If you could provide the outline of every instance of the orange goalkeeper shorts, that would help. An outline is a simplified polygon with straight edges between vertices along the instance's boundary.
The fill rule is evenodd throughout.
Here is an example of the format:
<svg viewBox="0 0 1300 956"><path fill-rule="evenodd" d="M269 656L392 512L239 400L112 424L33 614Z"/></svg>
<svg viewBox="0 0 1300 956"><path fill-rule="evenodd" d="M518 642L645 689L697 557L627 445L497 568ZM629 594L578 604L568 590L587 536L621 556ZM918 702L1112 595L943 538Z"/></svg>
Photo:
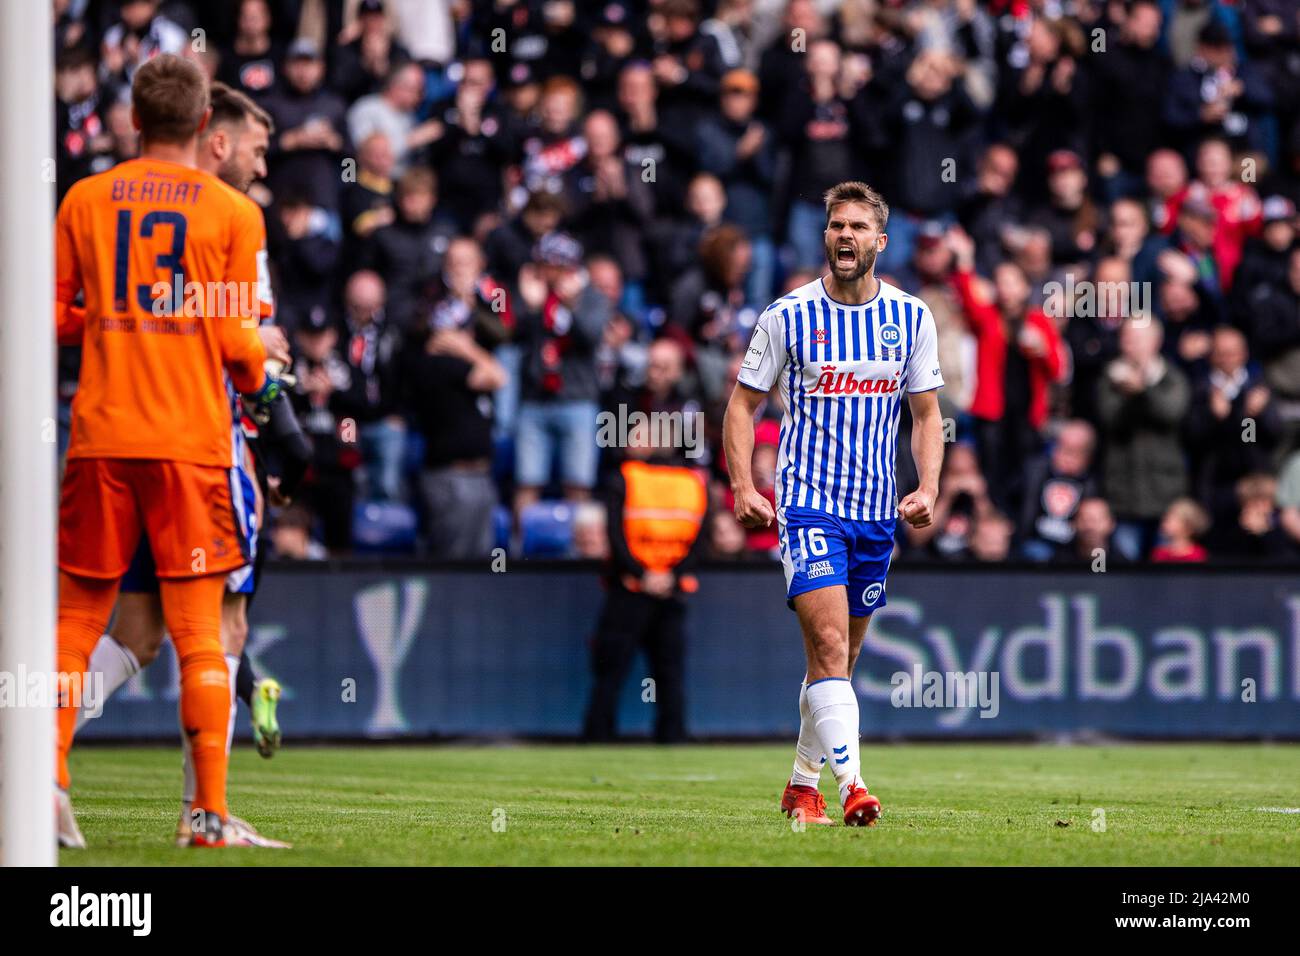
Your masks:
<svg viewBox="0 0 1300 956"><path fill-rule="evenodd" d="M189 578L230 571L249 563L249 544L240 532L233 505L231 469L164 460L79 458L68 460L61 490L59 526L58 565L66 573L101 579L118 579L126 572L143 532L147 535L160 579Z"/></svg>

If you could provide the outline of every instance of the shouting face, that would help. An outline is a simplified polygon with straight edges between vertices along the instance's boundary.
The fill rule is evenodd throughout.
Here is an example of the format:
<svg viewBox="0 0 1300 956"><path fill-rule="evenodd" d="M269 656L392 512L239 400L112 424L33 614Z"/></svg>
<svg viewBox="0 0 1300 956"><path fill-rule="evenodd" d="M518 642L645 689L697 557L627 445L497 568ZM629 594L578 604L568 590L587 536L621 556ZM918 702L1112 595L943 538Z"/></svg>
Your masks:
<svg viewBox="0 0 1300 956"><path fill-rule="evenodd" d="M832 208L824 235L827 258L833 275L839 282L853 282L872 271L877 256L885 247L888 238L881 228L878 211L867 203L854 201L841 203Z"/></svg>

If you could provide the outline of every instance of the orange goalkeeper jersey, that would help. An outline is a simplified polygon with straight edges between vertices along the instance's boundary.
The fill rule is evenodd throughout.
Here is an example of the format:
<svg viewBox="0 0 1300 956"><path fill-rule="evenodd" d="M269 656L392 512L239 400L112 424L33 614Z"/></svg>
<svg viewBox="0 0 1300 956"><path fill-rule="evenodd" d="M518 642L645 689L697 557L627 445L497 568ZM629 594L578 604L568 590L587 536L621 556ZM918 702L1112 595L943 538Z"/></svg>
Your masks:
<svg viewBox="0 0 1300 956"><path fill-rule="evenodd" d="M239 392L256 391L263 383L265 351L255 329L270 297L265 258L265 231L260 208L245 196L206 172L162 160L139 158L73 184L59 210L56 228L56 322L60 341L81 340L83 351L79 387L73 402L69 458L151 458L227 467L232 463L231 409L225 386L226 373ZM77 293L84 290L84 310L73 305Z"/></svg>

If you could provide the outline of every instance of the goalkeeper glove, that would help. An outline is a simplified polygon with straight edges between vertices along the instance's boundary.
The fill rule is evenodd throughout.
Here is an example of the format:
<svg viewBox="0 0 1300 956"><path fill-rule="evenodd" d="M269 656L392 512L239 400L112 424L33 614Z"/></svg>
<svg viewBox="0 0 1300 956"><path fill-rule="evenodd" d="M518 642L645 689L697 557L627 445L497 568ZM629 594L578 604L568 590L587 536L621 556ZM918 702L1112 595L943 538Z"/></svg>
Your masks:
<svg viewBox="0 0 1300 956"><path fill-rule="evenodd" d="M285 386L292 386L294 379L290 376L283 374L283 364L274 360L268 360L265 364L265 375L263 385L256 393L244 393L244 398L257 408L264 409L273 404Z"/></svg>
<svg viewBox="0 0 1300 956"><path fill-rule="evenodd" d="M281 393L282 387L280 381L268 374L265 378L262 387L254 393L245 393L243 397L257 408L265 408L270 406Z"/></svg>

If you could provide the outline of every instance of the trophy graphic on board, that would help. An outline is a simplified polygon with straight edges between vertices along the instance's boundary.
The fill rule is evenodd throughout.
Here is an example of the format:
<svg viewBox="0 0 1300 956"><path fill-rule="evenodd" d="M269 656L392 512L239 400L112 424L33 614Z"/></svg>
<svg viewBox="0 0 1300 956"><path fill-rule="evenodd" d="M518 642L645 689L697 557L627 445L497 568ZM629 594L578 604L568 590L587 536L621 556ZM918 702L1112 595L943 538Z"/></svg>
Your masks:
<svg viewBox="0 0 1300 956"><path fill-rule="evenodd" d="M368 734L379 736L405 732L410 728L401 710L398 689L398 680L403 664L413 642L427 597L427 584L415 578L401 583L400 590L397 582L388 582L360 591L353 601L359 637L367 652L377 677L377 701L366 728Z"/></svg>

